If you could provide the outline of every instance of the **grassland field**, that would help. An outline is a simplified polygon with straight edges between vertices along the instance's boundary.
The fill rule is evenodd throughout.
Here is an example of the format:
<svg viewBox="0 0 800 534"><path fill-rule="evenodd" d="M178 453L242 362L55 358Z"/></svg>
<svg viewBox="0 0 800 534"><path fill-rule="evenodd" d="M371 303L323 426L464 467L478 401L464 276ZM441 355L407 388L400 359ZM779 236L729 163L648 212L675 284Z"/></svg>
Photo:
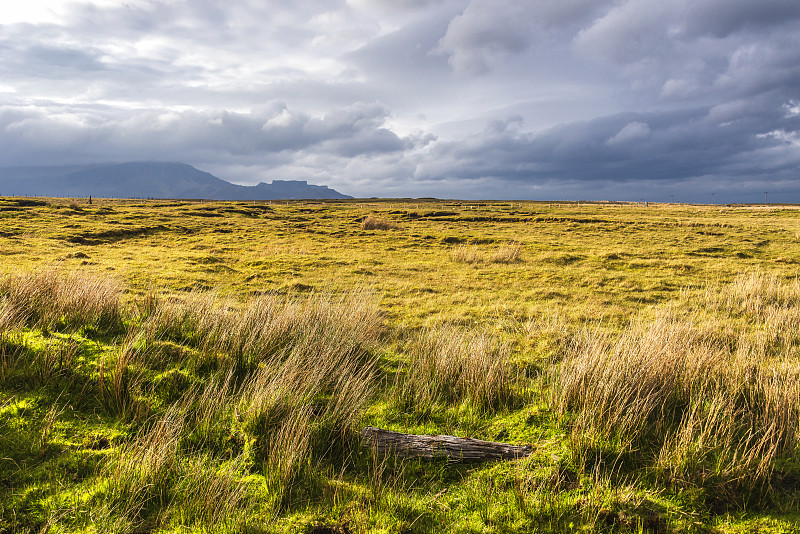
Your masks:
<svg viewBox="0 0 800 534"><path fill-rule="evenodd" d="M800 532L800 208L780 205L743 206L615 203L480 202L409 200L226 202L0 198L0 532ZM368 425L407 433L446 434L533 446L531 457L510 461L474 463L382 456L359 439L359 430Z"/></svg>

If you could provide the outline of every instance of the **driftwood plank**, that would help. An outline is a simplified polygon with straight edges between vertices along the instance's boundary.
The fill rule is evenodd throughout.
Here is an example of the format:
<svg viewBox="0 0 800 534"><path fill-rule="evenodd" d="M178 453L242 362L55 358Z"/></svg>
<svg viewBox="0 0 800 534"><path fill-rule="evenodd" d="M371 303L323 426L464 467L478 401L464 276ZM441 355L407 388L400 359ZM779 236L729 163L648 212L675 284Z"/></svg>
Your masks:
<svg viewBox="0 0 800 534"><path fill-rule="evenodd" d="M366 427L360 432L363 443L374 446L379 453L392 453L401 457L446 458L452 461L482 461L500 459L513 459L527 457L533 452L530 446L517 446L505 443L485 441L471 438L466 438L444 435L424 435L408 434L371 427Z"/></svg>

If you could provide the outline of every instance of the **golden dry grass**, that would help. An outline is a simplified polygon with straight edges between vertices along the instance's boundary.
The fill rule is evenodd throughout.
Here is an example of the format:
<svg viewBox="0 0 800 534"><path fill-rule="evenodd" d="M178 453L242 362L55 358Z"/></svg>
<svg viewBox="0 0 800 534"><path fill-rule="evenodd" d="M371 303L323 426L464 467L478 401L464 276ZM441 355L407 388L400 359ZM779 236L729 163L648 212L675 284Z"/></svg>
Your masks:
<svg viewBox="0 0 800 534"><path fill-rule="evenodd" d="M384 219L371 216L367 216L362 222L361 225L362 229L367 230L399 230L400 226L395 222Z"/></svg>
<svg viewBox="0 0 800 534"><path fill-rule="evenodd" d="M709 289L705 294L709 308L723 315L702 315L689 309L694 303L665 309L652 318L638 320L617 336L588 328L575 337L558 371L553 390L553 403L562 417L569 415L573 438L579 449L588 450L605 440L614 444L622 450L646 452L652 462L670 476L731 487L737 485L750 487L769 485L773 471L780 461L796 460L800 422L800 365L797 359L798 332L781 318L775 327L776 308L783 311L782 318L800 313L797 282L783 283L763 274L748 274L722 288ZM736 326L729 312L745 313L758 322ZM772 333L764 343L763 332Z"/></svg>
<svg viewBox="0 0 800 534"><path fill-rule="evenodd" d="M465 401L480 411L493 411L510 406L513 402L516 379L514 368L511 364L509 348L487 333L473 333L451 327L441 327L423 331L411 342L407 361L397 376L394 397L403 410L426 412L435 409L437 404L459 404Z"/></svg>
<svg viewBox="0 0 800 534"><path fill-rule="evenodd" d="M114 278L75 271L61 271L53 269L49 269L13 276L7 276L0 281L0 291L5 297L5 307L29 323L40 327L49 328L77 326L87 326L95 328L111 329L120 328L123 320L121 302L122 291L121 286Z"/></svg>
<svg viewBox="0 0 800 534"><path fill-rule="evenodd" d="M453 247L451 254L453 261L458 263L475 264L506 264L520 262L521 260L522 244L511 242L491 250L487 250L477 245L467 245L463 244Z"/></svg>

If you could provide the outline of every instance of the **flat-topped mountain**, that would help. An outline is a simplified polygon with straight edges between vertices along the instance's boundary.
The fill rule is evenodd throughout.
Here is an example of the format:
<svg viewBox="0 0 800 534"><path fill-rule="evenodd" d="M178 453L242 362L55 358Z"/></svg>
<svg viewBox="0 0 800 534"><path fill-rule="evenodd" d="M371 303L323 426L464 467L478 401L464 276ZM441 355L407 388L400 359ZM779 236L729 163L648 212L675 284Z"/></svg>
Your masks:
<svg viewBox="0 0 800 534"><path fill-rule="evenodd" d="M270 184L263 183L253 186L236 185L184 163L142 162L74 166L0 167L0 195L7 196L97 197L102 198L154 198L234 200L313 199L338 199L351 198L325 186L311 185L305 181L275 180Z"/></svg>

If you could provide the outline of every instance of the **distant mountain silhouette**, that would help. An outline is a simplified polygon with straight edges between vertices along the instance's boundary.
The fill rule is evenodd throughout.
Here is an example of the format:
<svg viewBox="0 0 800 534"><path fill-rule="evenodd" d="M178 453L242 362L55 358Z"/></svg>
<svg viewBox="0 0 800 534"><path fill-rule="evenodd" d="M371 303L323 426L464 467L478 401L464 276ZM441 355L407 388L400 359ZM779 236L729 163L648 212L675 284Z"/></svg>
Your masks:
<svg viewBox="0 0 800 534"><path fill-rule="evenodd" d="M37 196L119 198L155 198L233 200L310 199L338 199L351 198L325 186L310 185L305 181L274 180L271 184L261 183L254 186L235 185L183 163L134 162L119 164L102 164L78 166L0 167L0 196Z"/></svg>

